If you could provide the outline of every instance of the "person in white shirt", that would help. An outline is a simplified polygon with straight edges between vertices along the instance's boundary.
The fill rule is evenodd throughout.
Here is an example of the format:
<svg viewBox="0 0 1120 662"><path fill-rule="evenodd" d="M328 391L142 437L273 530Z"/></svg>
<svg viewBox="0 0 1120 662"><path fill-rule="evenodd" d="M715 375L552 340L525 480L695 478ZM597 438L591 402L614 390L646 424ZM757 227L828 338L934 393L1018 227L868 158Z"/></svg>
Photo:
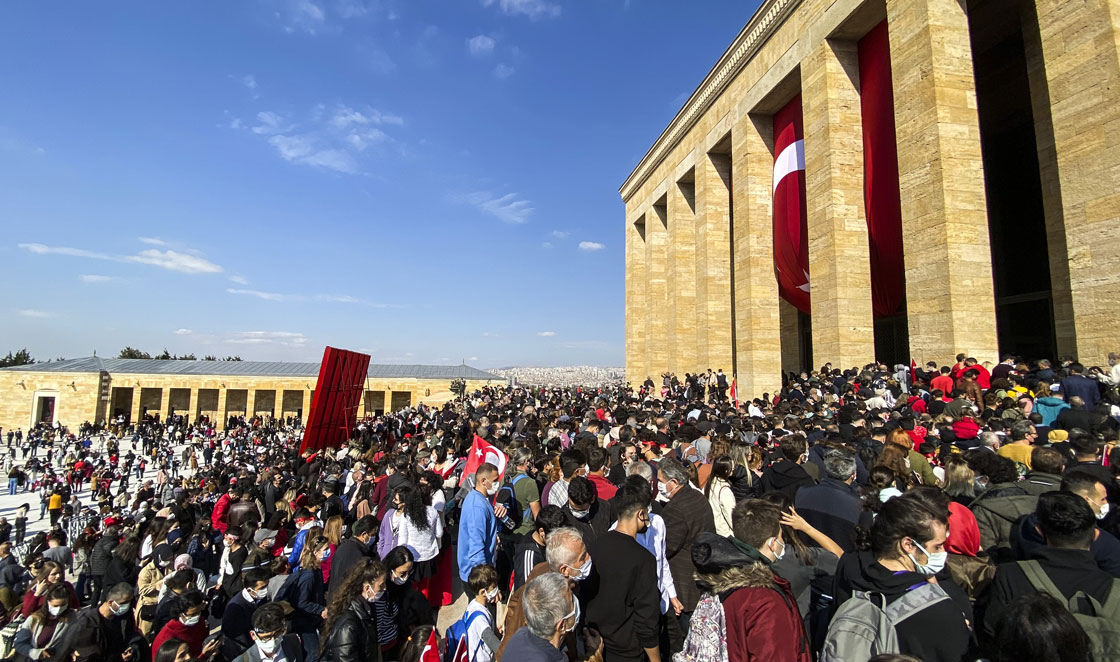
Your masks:
<svg viewBox="0 0 1120 662"><path fill-rule="evenodd" d="M491 662L494 654L500 646L501 641L495 630L490 606L500 600L500 592L497 584L498 578L496 570L491 565L483 564L473 568L468 578L466 589L473 598L465 610L463 618L467 625L466 643L469 662Z"/></svg>
<svg viewBox="0 0 1120 662"><path fill-rule="evenodd" d="M649 518L649 525L646 531L636 535L636 541L654 555L656 562L660 595L660 607L663 614L671 607L678 616L683 609L683 605L678 599L671 570L665 553L666 543L666 530L664 520L658 515L651 512ZM627 468L627 476L637 475L642 477L653 485L653 471L649 464L643 461L636 461ZM611 531L616 527L612 524Z"/></svg>

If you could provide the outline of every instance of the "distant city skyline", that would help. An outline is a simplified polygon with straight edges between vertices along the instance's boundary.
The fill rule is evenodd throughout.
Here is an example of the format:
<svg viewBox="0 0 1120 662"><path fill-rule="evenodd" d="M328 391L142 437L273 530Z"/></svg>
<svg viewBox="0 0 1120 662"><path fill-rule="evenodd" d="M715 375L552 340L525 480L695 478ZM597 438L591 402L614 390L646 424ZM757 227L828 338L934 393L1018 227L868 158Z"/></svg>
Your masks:
<svg viewBox="0 0 1120 662"><path fill-rule="evenodd" d="M0 354L26 347L36 358L114 356L127 345L152 353L235 355L261 360L317 361L325 344L366 352L375 362L479 365L621 365L623 361L624 222L617 188L751 15L758 3L709 2L681 11L679 5L609 0L591 3L548 0L276 0L242 3L156 3L127 0L113 5L10 3L0 9L0 75L6 83L0 110L0 223L5 229L0 262Z"/></svg>

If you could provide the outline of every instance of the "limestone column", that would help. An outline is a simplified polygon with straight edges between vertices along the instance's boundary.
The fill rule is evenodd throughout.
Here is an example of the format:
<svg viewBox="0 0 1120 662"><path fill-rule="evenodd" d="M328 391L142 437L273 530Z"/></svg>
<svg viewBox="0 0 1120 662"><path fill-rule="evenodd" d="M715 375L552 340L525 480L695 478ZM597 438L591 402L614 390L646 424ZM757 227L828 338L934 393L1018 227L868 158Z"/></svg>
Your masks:
<svg viewBox="0 0 1120 662"><path fill-rule="evenodd" d="M1025 12L1023 24L1024 46L1028 64L1042 182L1058 352L1075 356L1086 365L1106 365L1108 352L1120 351L1120 336L1115 313L1120 297L1120 156L1120 21L1116 4L1107 0L1086 0L1076 3L1060 3L1053 0L1038 0Z"/></svg>
<svg viewBox="0 0 1120 662"><path fill-rule="evenodd" d="M667 279L669 271L668 259L667 206L656 202L646 216L646 251L649 276L647 290L649 329L647 335L647 360L648 370L655 383L655 392L659 394L661 385L660 375L670 369L672 344L670 335Z"/></svg>
<svg viewBox="0 0 1120 662"><path fill-rule="evenodd" d="M224 430L228 421L227 404L227 397L228 389L222 385L218 390L218 399L214 416L216 418L212 422L217 430Z"/></svg>
<svg viewBox="0 0 1120 662"><path fill-rule="evenodd" d="M646 302L648 283L644 231L645 216L634 222L626 221L625 315L625 343L626 378L636 389L644 381L648 373L646 349L646 339L649 308Z"/></svg>
<svg viewBox="0 0 1120 662"><path fill-rule="evenodd" d="M736 364L731 374L737 377L741 399L756 397L764 392L774 392L781 387L781 359L782 347L779 322L779 298L773 258L772 184L773 158L770 147L773 141L770 117L756 118L743 114L732 127L732 216L734 240L734 275L736 343Z"/></svg>
<svg viewBox="0 0 1120 662"><path fill-rule="evenodd" d="M198 402L199 388L189 388L189 401L188 410L186 415L188 423L189 424L198 418L199 415L198 410Z"/></svg>
<svg viewBox="0 0 1120 662"><path fill-rule="evenodd" d="M698 369L722 369L729 375L732 368L731 266L730 241L730 190L731 164L729 156L724 154L704 154L695 168L697 303L698 353Z"/></svg>
<svg viewBox="0 0 1120 662"><path fill-rule="evenodd" d="M887 12L895 106L908 315L911 356L920 363L929 360L945 362L961 351L980 360L998 360L994 295L979 131L968 24L963 6L954 0L887 0Z"/></svg>
<svg viewBox="0 0 1120 662"><path fill-rule="evenodd" d="M166 421L170 406L170 388L166 385L160 389L160 396L159 413L161 421Z"/></svg>
<svg viewBox="0 0 1120 662"><path fill-rule="evenodd" d="M303 392L303 396L302 400L303 402L301 416L301 424L306 425L309 415L312 399L312 391L306 388Z"/></svg>
<svg viewBox="0 0 1120 662"><path fill-rule="evenodd" d="M129 421L131 425L136 425L140 422L141 412L141 405L143 390L141 386L135 386L133 389L133 396L131 406L130 418Z"/></svg>
<svg viewBox="0 0 1120 662"><path fill-rule="evenodd" d="M846 368L864 365L874 360L874 342L868 236L864 203L861 114L858 73L858 53L855 41L821 40L801 64L809 263L814 363L828 362Z"/></svg>
<svg viewBox="0 0 1120 662"><path fill-rule="evenodd" d="M391 412L392 404L392 391L388 389L385 392L384 398L383 411L387 413Z"/></svg>
<svg viewBox="0 0 1120 662"><path fill-rule="evenodd" d="M695 205L695 186L691 174L680 181L670 183L668 197L668 237L670 278L668 284L668 296L670 312L669 334L673 347L671 369L683 381L685 373L693 373L699 368L697 347L698 343L698 326L696 314L697 282L694 203Z"/></svg>

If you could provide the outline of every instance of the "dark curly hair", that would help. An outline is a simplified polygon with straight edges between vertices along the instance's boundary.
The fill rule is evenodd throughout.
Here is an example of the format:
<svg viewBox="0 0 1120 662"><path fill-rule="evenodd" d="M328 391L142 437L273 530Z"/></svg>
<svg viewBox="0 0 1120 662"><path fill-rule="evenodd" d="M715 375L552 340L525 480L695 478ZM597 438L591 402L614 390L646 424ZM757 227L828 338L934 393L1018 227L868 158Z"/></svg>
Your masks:
<svg viewBox="0 0 1120 662"><path fill-rule="evenodd" d="M395 493L401 504L401 510L414 526L421 530L425 530L429 528L423 494L409 482L397 488Z"/></svg>

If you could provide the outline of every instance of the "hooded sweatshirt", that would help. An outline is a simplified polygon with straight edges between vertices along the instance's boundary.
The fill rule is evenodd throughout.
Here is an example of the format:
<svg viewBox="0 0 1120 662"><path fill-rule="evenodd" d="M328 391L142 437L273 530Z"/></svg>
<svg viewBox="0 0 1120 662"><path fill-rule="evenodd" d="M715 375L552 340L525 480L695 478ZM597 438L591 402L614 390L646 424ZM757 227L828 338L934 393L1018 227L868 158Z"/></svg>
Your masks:
<svg viewBox="0 0 1120 662"><path fill-rule="evenodd" d="M783 459L767 468L764 472L761 479L763 491L775 490L786 494L792 502L795 499L799 487L815 485L815 481L803 467L796 463Z"/></svg>
<svg viewBox="0 0 1120 662"><path fill-rule="evenodd" d="M973 618L967 596L948 577L948 573L944 572L938 578L939 584L952 599L935 603L914 614L896 626L901 653L915 656L926 662L959 662L968 651L971 637L968 623ZM909 571L894 572L881 565L870 550L842 556L837 569L834 595L836 608L858 591L881 593L890 604L911 590L921 587L929 578L918 573Z"/></svg>

